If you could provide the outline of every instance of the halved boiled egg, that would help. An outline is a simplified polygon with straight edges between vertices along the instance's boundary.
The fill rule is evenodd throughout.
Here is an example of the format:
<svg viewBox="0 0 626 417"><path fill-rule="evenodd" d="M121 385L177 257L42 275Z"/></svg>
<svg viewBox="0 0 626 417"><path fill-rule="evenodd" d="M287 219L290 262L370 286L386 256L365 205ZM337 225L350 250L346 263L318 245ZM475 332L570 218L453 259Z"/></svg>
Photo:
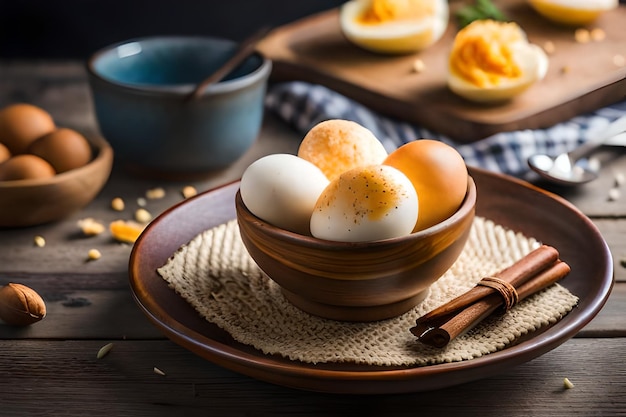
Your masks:
<svg viewBox="0 0 626 417"><path fill-rule="evenodd" d="M525 32L514 22L499 22L492 20L479 20L473 22L458 32L455 38L449 58L448 85L453 92L471 101L488 103L508 100L520 94L536 82L544 78L548 67L548 57L540 47L528 42Z"/></svg>
<svg viewBox="0 0 626 417"><path fill-rule="evenodd" d="M550 20L559 23L570 25L585 25L591 23L603 13L618 7L619 0L529 0L529 4L540 14Z"/></svg>
<svg viewBox="0 0 626 417"><path fill-rule="evenodd" d="M444 0L350 0L340 8L340 24L342 31L347 39L357 45L367 50L379 53L396 54L405 54L420 51L433 44L441 38L448 24L449 16L448 2Z"/></svg>

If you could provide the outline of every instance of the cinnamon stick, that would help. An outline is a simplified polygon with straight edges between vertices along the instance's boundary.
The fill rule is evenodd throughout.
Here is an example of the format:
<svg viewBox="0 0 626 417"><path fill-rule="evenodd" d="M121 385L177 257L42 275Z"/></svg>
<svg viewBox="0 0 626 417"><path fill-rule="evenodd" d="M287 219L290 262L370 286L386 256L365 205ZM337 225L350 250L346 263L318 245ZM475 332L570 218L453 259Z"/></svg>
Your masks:
<svg viewBox="0 0 626 417"><path fill-rule="evenodd" d="M543 245L532 251L521 259L510 266L493 275L509 283L516 288L540 272L553 264L559 257L559 253L553 246ZM421 317L418 321L426 321L438 316L444 316L455 312L487 296L497 292L492 288L481 286L476 286L467 292Z"/></svg>
<svg viewBox="0 0 626 417"><path fill-rule="evenodd" d="M410 329L420 342L439 348L446 346L450 341L472 328L503 305L504 299L499 293L490 288L477 286L463 295L436 309L417 320L416 326ZM499 278L515 285L519 301L551 285L570 273L570 266L558 259L558 252L552 247L542 246L513 265L497 274ZM485 296L479 297L475 294L484 294L489 290Z"/></svg>

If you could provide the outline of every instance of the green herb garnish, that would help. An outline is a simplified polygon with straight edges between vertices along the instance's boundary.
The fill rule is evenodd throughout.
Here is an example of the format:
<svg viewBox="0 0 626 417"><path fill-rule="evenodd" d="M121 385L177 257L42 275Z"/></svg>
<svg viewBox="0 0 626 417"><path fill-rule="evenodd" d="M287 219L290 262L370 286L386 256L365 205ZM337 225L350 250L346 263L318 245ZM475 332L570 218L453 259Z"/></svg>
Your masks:
<svg viewBox="0 0 626 417"><path fill-rule="evenodd" d="M462 28L477 20L481 20L490 19L500 21L506 21L507 19L503 12L499 10L495 4L490 0L476 0L474 4L464 6L455 13L460 28Z"/></svg>

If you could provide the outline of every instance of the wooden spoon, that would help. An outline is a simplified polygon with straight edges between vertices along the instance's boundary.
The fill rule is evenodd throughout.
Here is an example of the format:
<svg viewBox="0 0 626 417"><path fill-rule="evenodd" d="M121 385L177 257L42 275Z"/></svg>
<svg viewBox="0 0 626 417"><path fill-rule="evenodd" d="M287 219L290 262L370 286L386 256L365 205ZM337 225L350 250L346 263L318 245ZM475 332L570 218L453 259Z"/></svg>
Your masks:
<svg viewBox="0 0 626 417"><path fill-rule="evenodd" d="M269 27L263 27L248 38L241 42L234 55L215 71L198 84L190 94L185 99L185 101L191 101L199 99L207 88L211 85L218 82L222 79L234 69L250 55L254 53L258 44L267 34L270 30Z"/></svg>

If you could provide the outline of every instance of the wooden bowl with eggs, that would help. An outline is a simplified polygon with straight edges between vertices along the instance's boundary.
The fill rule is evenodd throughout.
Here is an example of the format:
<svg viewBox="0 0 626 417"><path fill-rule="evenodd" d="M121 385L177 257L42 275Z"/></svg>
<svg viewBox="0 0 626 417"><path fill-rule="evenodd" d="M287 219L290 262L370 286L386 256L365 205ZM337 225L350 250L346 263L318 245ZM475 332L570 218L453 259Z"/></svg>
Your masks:
<svg viewBox="0 0 626 417"><path fill-rule="evenodd" d="M7 228L32 226L59 220L84 207L98 194L109 178L113 161L113 150L106 140L97 135L87 136L72 129L56 126L50 115L42 109L26 104L16 104L0 110L0 141L2 156L0 163L0 228Z"/></svg>
<svg viewBox="0 0 626 417"><path fill-rule="evenodd" d="M282 229L262 220L249 211L238 192L235 199L237 218L243 242L251 256L262 270L274 281L280 285L285 296L292 304L309 313L325 318L347 321L375 321L397 316L409 310L421 302L428 294L430 286L452 266L465 246L474 218L477 193L474 181L469 176L465 198L460 207L453 215L433 226L401 237L367 242L344 242L323 240Z"/></svg>

